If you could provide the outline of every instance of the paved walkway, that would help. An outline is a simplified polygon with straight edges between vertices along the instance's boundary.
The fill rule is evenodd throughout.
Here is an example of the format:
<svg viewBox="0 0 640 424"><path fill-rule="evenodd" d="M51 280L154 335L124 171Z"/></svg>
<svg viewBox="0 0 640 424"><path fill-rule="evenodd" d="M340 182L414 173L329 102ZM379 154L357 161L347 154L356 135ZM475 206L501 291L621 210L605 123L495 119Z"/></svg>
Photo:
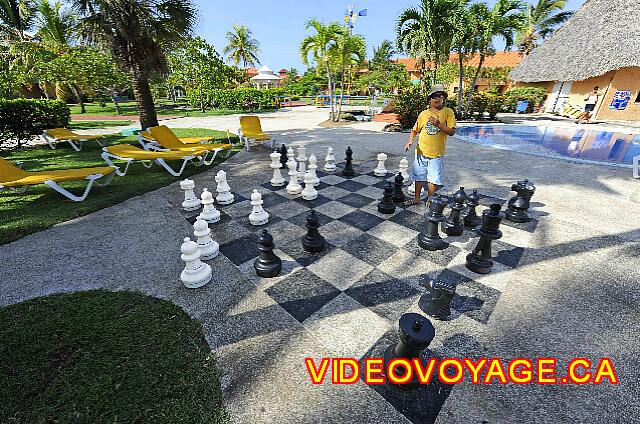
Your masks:
<svg viewBox="0 0 640 424"><path fill-rule="evenodd" d="M465 383L453 387L436 422L632 422L638 417L637 396L640 386L638 331L639 327L640 231L637 217L640 206L640 181L633 180L627 170L529 156L451 140L448 145L445 183L448 190L462 185L499 198L510 197L509 186L518 179L530 178L537 186L533 207L544 217L529 241L522 266L506 281L499 281L505 288L487 325L473 330L478 344L465 347L463 339L456 348L472 356L513 357L558 357L563 367L570 357L611 357L619 376L620 385L552 386L475 386ZM303 364L304 357L331 356L331 351L301 327L222 255L214 259L215 280L199 290L186 290L180 283L179 242L193 230L179 212L182 193L177 183L0 247L0 306L48 294L102 287L114 290L134 289L174 302L203 323L205 335L223 370L222 383L225 403L234 423L346 423L400 423L409 422L369 387L362 384L342 386L311 386ZM324 152L327 146L334 146L338 159L348 144L354 149L356 162L370 161L382 150L389 155L389 168L397 166L407 134L370 132L364 123L351 128L316 128L322 113L297 111L260 115L265 130L277 132L279 140L287 144L306 144L308 152ZM233 191L246 191L271 178L265 149L257 148L250 153L242 152L224 164ZM238 117L176 119L181 125L233 130ZM461 329L450 323L435 321L437 335L431 347L446 351L443 341L455 338ZM195 176L197 187L215 187L215 169ZM499 273L486 278L502 279Z"/></svg>

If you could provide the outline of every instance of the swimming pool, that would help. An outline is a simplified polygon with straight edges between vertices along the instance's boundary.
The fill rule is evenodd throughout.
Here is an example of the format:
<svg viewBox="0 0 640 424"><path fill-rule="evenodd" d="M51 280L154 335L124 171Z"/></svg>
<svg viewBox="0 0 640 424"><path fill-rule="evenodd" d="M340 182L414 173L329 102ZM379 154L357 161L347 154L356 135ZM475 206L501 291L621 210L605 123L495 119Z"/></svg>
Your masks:
<svg viewBox="0 0 640 424"><path fill-rule="evenodd" d="M456 130L456 136L468 142L490 145L497 148L517 151L541 156L570 158L577 161L592 162L622 166L631 166L634 156L640 155L640 134L634 134L578 128L554 127L540 127L524 125L473 125L461 127Z"/></svg>

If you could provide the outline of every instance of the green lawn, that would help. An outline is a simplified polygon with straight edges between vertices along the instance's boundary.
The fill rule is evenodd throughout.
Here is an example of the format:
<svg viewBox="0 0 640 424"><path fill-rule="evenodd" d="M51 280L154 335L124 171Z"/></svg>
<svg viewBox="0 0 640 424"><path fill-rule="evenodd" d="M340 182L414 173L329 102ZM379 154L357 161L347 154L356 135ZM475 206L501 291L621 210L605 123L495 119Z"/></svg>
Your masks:
<svg viewBox="0 0 640 424"><path fill-rule="evenodd" d="M131 125L133 121L129 120L124 120L120 121L72 121L68 129L77 130L84 130L104 128L110 127Z"/></svg>
<svg viewBox="0 0 640 424"><path fill-rule="evenodd" d="M0 422L9 423L225 423L229 420L223 408L218 372L199 323L193 320L180 308L172 303L136 293L95 290L70 294L55 295L32 300L0 309L0 357L2 361L0 368Z"/></svg>
<svg viewBox="0 0 640 424"><path fill-rule="evenodd" d="M248 113L247 110L220 109L208 110L203 113L198 109L191 108L184 104L175 105L171 102L164 101L156 106L158 116L188 116L192 117L211 116L221 116L226 115ZM103 107L96 103L85 103L86 115L113 116L118 116L115 110L115 106L110 102ZM120 102L122 113L120 116L138 116L138 113L135 102ZM71 110L71 114L80 114L80 107L76 104L68 104ZM252 112L256 113L272 112L278 109L260 109Z"/></svg>
<svg viewBox="0 0 640 424"><path fill-rule="evenodd" d="M151 169L146 169L139 163L134 163L124 177L115 176L111 184L105 187L94 187L84 202L73 202L43 184L30 187L25 194L14 194L6 190L0 193L0 244L4 244L60 223L121 202L129 198L167 185L173 182L204 171L214 167L225 159L218 156L213 165L200 167L188 164L181 177L173 177L160 166L155 164ZM30 171L47 170L106 165L100 156L101 149L96 142L86 142L80 152L73 151L67 144L59 144L56 150L52 150L48 147L24 148L18 151L8 152L0 152L0 156L12 162L22 161L24 169ZM226 132L203 129L174 129L177 136L214 136L219 141L227 142ZM128 143L137 145L136 137L111 136L106 138L108 144ZM82 193L86 184L81 181L61 183L63 187L74 193ZM175 169L183 162L168 163ZM239 145L234 152L241 150Z"/></svg>

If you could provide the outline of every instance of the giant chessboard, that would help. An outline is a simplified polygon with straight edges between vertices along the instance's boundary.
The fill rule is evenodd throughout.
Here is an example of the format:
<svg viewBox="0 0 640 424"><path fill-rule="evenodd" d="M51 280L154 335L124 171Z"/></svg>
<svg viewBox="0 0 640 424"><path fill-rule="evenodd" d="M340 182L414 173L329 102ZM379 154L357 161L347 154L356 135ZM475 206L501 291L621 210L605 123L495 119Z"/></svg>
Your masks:
<svg viewBox="0 0 640 424"><path fill-rule="evenodd" d="M446 325L460 324L461 329L444 342L441 348L428 350L428 355L470 357L483 354L473 335L489 320L504 288L505 274L518 266L528 242L538 223L537 218L525 224L515 224L503 219L501 227L503 238L493 243L494 268L489 275L474 274L464 266L466 256L476 245L479 236L467 228L462 236L448 237L441 232L442 238L450 244L445 250L430 252L417 245L417 234L423 230L426 211L424 204L412 206L396 205L395 213L388 215L379 213L377 207L387 181L392 181L394 174L389 173L386 178L377 177L372 173L377 161L354 165L355 177L341 177L340 165L334 174L317 171L320 181L318 198L312 201L289 195L284 187L273 187L267 182L256 187L263 196L263 206L270 216L269 223L259 228L249 223L251 190L235 192L235 203L225 206L215 205L221 212L221 221L210 225L212 236L220 245L220 251L281 307L300 323L338 357L382 357L385 348L398 340L398 319L404 312L420 312L416 304L429 277L455 284L456 293L452 303L452 313ZM435 379L432 384L410 391L388 386L370 386L414 423L433 422L452 388ZM253 264L258 255L258 235L266 227L274 239L276 253L283 261L282 273L276 278L264 279L256 275ZM326 249L317 255L302 250L301 239L306 232L306 218L313 208L320 219L320 233L326 238ZM477 209L478 215L492 203L505 204L506 200L482 195L482 188L477 188L481 197L481 204ZM199 211L182 213L192 224ZM475 187L464 187L468 194Z"/></svg>

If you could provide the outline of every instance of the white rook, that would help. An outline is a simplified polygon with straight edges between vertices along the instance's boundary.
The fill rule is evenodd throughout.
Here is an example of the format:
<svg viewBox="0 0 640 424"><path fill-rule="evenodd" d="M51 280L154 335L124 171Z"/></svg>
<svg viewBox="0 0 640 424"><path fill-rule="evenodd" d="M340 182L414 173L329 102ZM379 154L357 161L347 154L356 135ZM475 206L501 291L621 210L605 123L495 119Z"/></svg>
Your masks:
<svg viewBox="0 0 640 424"><path fill-rule="evenodd" d="M196 238L198 246L201 255L200 260L208 260L217 256L219 252L219 245L211 237L211 231L206 221L205 221L199 216L194 224L194 235Z"/></svg>
<svg viewBox="0 0 640 424"><path fill-rule="evenodd" d="M194 180L186 179L180 182L180 188L184 191L185 199L182 205L183 210L188 211L195 211L201 207L200 198L199 200L194 191L195 185Z"/></svg>
<svg viewBox="0 0 640 424"><path fill-rule="evenodd" d="M273 176L270 182L272 186L276 187L285 185L285 179L283 178L280 170L281 164L279 161L280 159L280 155L276 150L270 154L271 162L270 166L273 170Z"/></svg>
<svg viewBox="0 0 640 424"><path fill-rule="evenodd" d="M259 226L268 223L269 215L263 208L262 205L263 203L262 196L256 188L251 195L251 204L253 208L252 212L249 216L249 220L251 225Z"/></svg>
<svg viewBox="0 0 640 424"><path fill-rule="evenodd" d="M228 184L225 171L219 170L215 177L217 184L216 190L218 194L216 197L216 201L221 205L227 205L233 203L234 199L234 195L230 192L230 188Z"/></svg>
<svg viewBox="0 0 640 424"><path fill-rule="evenodd" d="M188 288L198 288L203 286L211 280L212 276L212 270L211 266L202 262L200 258L201 253L196 242L192 241L187 236L181 246L181 258L185 263L185 267L181 273L180 277L183 284Z"/></svg>
<svg viewBox="0 0 640 424"><path fill-rule="evenodd" d="M376 168L374 170L374 175L381 177L383 177L387 175L387 171L385 167L385 162L387 158L387 156L385 153L381 153L377 155L378 164Z"/></svg>
<svg viewBox="0 0 640 424"><path fill-rule="evenodd" d="M203 210L200 214L199 217L209 223L214 223L220 221L220 212L215 208L214 203L213 195L209 192L207 188L204 188L203 192L201 195L201 202L203 206Z"/></svg>

